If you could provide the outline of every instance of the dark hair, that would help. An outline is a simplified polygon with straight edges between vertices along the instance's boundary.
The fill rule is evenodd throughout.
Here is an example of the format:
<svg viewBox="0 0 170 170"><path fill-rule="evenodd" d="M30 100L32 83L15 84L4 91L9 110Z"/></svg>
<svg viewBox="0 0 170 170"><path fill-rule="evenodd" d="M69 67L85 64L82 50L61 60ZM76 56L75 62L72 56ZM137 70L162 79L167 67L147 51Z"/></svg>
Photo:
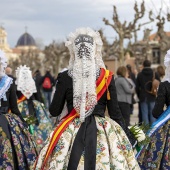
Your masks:
<svg viewBox="0 0 170 170"><path fill-rule="evenodd" d="M151 61L150 60L146 60L143 62L143 66L146 67L150 67L151 65Z"/></svg>
<svg viewBox="0 0 170 170"><path fill-rule="evenodd" d="M127 64L126 67L131 73L132 69L131 71L131 65L129 64Z"/></svg>
<svg viewBox="0 0 170 170"><path fill-rule="evenodd" d="M41 71L37 70L36 69L35 73L39 73Z"/></svg>
<svg viewBox="0 0 170 170"><path fill-rule="evenodd" d="M157 71L160 77L163 77L165 74L165 70L163 66L161 65L160 64L157 68Z"/></svg>
<svg viewBox="0 0 170 170"><path fill-rule="evenodd" d="M122 66L118 67L117 71L117 75L124 77L126 76L127 68L125 66Z"/></svg>

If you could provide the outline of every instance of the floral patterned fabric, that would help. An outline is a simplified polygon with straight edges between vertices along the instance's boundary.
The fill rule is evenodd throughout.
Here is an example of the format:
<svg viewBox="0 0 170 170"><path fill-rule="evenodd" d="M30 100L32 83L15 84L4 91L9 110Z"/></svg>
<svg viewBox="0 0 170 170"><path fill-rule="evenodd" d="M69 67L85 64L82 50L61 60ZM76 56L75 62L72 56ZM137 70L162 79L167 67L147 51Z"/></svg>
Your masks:
<svg viewBox="0 0 170 170"><path fill-rule="evenodd" d="M143 148L137 158L139 164L142 170L169 170L170 168L170 120L169 120L162 126L153 133L151 137L150 135L151 140L149 144Z"/></svg>
<svg viewBox="0 0 170 170"><path fill-rule="evenodd" d="M33 104L36 112L36 116L38 120L39 124L38 125L34 124L32 124L34 131L33 135L32 135L35 142L36 142L38 152L44 145L43 146L44 142L45 141L52 130L53 129L53 125L52 122L48 116L47 112L44 107L43 104L35 100L33 100ZM18 104L18 107L20 111L22 116L24 117L29 115L27 100L24 101Z"/></svg>
<svg viewBox="0 0 170 170"><path fill-rule="evenodd" d="M18 116L15 115L11 113L10 114L6 114L4 115L6 118L9 124L9 131L11 132L11 136L12 138L10 142L10 140L7 136L2 127L0 123L0 169L5 170L16 170L16 166L14 169L14 159L17 166L17 170L32 170L33 168L33 166L37 156L37 153L35 149L35 143L32 142L31 136L28 130Z"/></svg>
<svg viewBox="0 0 170 170"><path fill-rule="evenodd" d="M96 170L108 170L112 169L117 170L138 170L140 169L134 155L132 147L125 133L119 125L114 121L107 117L105 118L95 116L96 123L97 129L97 139L96 162ZM62 134L58 142L48 160L43 170L67 170L70 155L72 146L73 146L74 140L79 129L81 124L79 118L75 118L69 125L66 129ZM50 143L50 140L52 136L53 131L48 138L45 143L45 147L41 151L37 161L36 168L34 169L38 170L41 169L47 149ZM82 153L77 170L84 170L84 153Z"/></svg>

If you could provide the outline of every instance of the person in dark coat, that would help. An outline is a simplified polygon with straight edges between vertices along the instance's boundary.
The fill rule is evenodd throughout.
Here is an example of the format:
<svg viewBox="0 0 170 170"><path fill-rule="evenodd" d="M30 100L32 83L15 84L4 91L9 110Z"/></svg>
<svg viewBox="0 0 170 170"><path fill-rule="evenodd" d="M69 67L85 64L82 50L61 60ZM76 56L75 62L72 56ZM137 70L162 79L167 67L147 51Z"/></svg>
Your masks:
<svg viewBox="0 0 170 170"><path fill-rule="evenodd" d="M127 64L126 66L128 73L128 78L129 78L134 82L132 83L136 84L136 79L135 75L132 71L132 68L130 64Z"/></svg>
<svg viewBox="0 0 170 170"><path fill-rule="evenodd" d="M42 88L44 94L45 100L45 104L46 108L50 108L49 107L51 103L52 89L55 84L55 81L52 75L51 74L49 69L48 69L45 74L42 78L41 82Z"/></svg>
<svg viewBox="0 0 170 170"><path fill-rule="evenodd" d="M38 102L44 103L44 101L42 95L42 88L41 81L42 83L42 78L41 74L39 70L36 70L33 76L33 78L35 81L37 92L35 95L36 95L36 100L40 101Z"/></svg>
<svg viewBox="0 0 170 170"><path fill-rule="evenodd" d="M146 124L150 124L154 122L155 120L156 119L152 116L152 112L155 102L156 96L155 96L147 92L150 91L152 84L152 82L154 75L156 79L160 81L158 75L154 73L154 72L151 68L151 62L149 60L145 60L143 63L143 67L144 67L140 73L138 74L136 82L136 92L138 96L140 102L140 106L142 115L142 121L146 123ZM148 83L149 82L151 83Z"/></svg>
<svg viewBox="0 0 170 170"><path fill-rule="evenodd" d="M87 170L104 169L109 170L114 168L124 170L139 170L139 166L135 159L132 147L124 131L126 131L133 145L135 143L135 139L131 135L128 130L119 108L117 98L114 77L112 72L105 69L105 66L102 60L101 51L102 42L99 33L89 28L76 29L76 32L71 34L66 44L70 51L71 55L68 70L63 72L58 75L55 94L49 109L52 116L60 116L61 114L65 115L61 120L46 142L45 146L41 151L35 169L37 170L42 168L47 169L64 169L71 170L82 169ZM106 107L107 107L110 118L105 116Z"/></svg>

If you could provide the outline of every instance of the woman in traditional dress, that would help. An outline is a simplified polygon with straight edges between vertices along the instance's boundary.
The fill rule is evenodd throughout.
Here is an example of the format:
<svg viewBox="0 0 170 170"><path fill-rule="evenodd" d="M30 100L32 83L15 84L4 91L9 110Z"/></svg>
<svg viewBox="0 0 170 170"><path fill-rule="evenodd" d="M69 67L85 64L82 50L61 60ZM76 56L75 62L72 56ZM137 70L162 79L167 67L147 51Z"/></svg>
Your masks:
<svg viewBox="0 0 170 170"><path fill-rule="evenodd" d="M50 109L50 113L54 116L58 116L62 113L64 115L66 114L62 111L65 103L68 109L64 109L68 113L65 117L61 116L62 119L54 131L50 135L45 146L41 151L35 167L36 170L67 170L81 170L83 169L88 170L103 169L108 170L112 169L131 170L138 170L139 167L133 152L132 146L121 126L127 131L125 124L118 106L115 85L113 75L110 71L105 69L101 54L102 42L99 33L89 28L81 28L76 30L76 32L70 34L69 39L66 43L66 45L69 49L71 55L68 70L63 72L58 75L55 94ZM104 116L106 107L107 105L110 118Z"/></svg>
<svg viewBox="0 0 170 170"><path fill-rule="evenodd" d="M142 147L141 151L137 154L137 158L141 169L148 170L169 170L170 168L170 50L169 50L166 55L164 59L164 64L166 68L165 73L165 75L162 81L159 86L158 92L154 108L152 113L155 118L157 118L156 122L153 123L150 130L149 129L148 135L151 139L150 143L145 146ZM167 108L164 112L165 104Z"/></svg>
<svg viewBox="0 0 170 170"><path fill-rule="evenodd" d="M49 118L46 110L44 106L41 102L38 101L39 99L36 94L37 90L36 87L35 82L32 77L32 74L29 68L25 66L21 66L17 68L16 73L17 97L18 95L18 107L20 111L23 118L28 122L30 131L37 146L37 150L39 151L42 147L45 141L49 134L52 130L53 127L51 119Z"/></svg>
<svg viewBox="0 0 170 170"><path fill-rule="evenodd" d="M35 145L32 140L26 122L23 120L21 115L18 109L17 104L16 87L14 83L12 78L7 76L5 73L5 69L7 66L7 60L4 52L0 50L0 169L13 170L32 170L34 162L35 162L37 155L37 153L35 149Z"/></svg>

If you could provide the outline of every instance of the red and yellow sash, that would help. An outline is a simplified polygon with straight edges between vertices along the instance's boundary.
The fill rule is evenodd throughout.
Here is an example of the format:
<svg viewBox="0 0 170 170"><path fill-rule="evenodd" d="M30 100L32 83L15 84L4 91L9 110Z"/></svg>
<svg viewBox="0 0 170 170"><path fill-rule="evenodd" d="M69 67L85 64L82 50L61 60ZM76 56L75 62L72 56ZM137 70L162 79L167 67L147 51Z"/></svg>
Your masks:
<svg viewBox="0 0 170 170"><path fill-rule="evenodd" d="M26 98L23 94L17 101L17 105L18 104L23 101L27 99ZM9 109L8 113L11 113L11 109Z"/></svg>
<svg viewBox="0 0 170 170"><path fill-rule="evenodd" d="M23 94L17 101L17 105L18 104L23 101L27 99Z"/></svg>
<svg viewBox="0 0 170 170"><path fill-rule="evenodd" d="M68 114L58 127L56 127L51 138L50 144L47 150L41 170L43 170L46 163L53 150L57 143L60 138L61 134L63 133L70 123L71 122L77 117L79 117L79 115L80 114L76 113L75 109L73 109L70 114ZM97 99L98 101L106 90L109 94L108 88L109 83L110 84L112 77L113 73L108 70L106 70L102 68L101 71L99 78L97 80L96 85Z"/></svg>

